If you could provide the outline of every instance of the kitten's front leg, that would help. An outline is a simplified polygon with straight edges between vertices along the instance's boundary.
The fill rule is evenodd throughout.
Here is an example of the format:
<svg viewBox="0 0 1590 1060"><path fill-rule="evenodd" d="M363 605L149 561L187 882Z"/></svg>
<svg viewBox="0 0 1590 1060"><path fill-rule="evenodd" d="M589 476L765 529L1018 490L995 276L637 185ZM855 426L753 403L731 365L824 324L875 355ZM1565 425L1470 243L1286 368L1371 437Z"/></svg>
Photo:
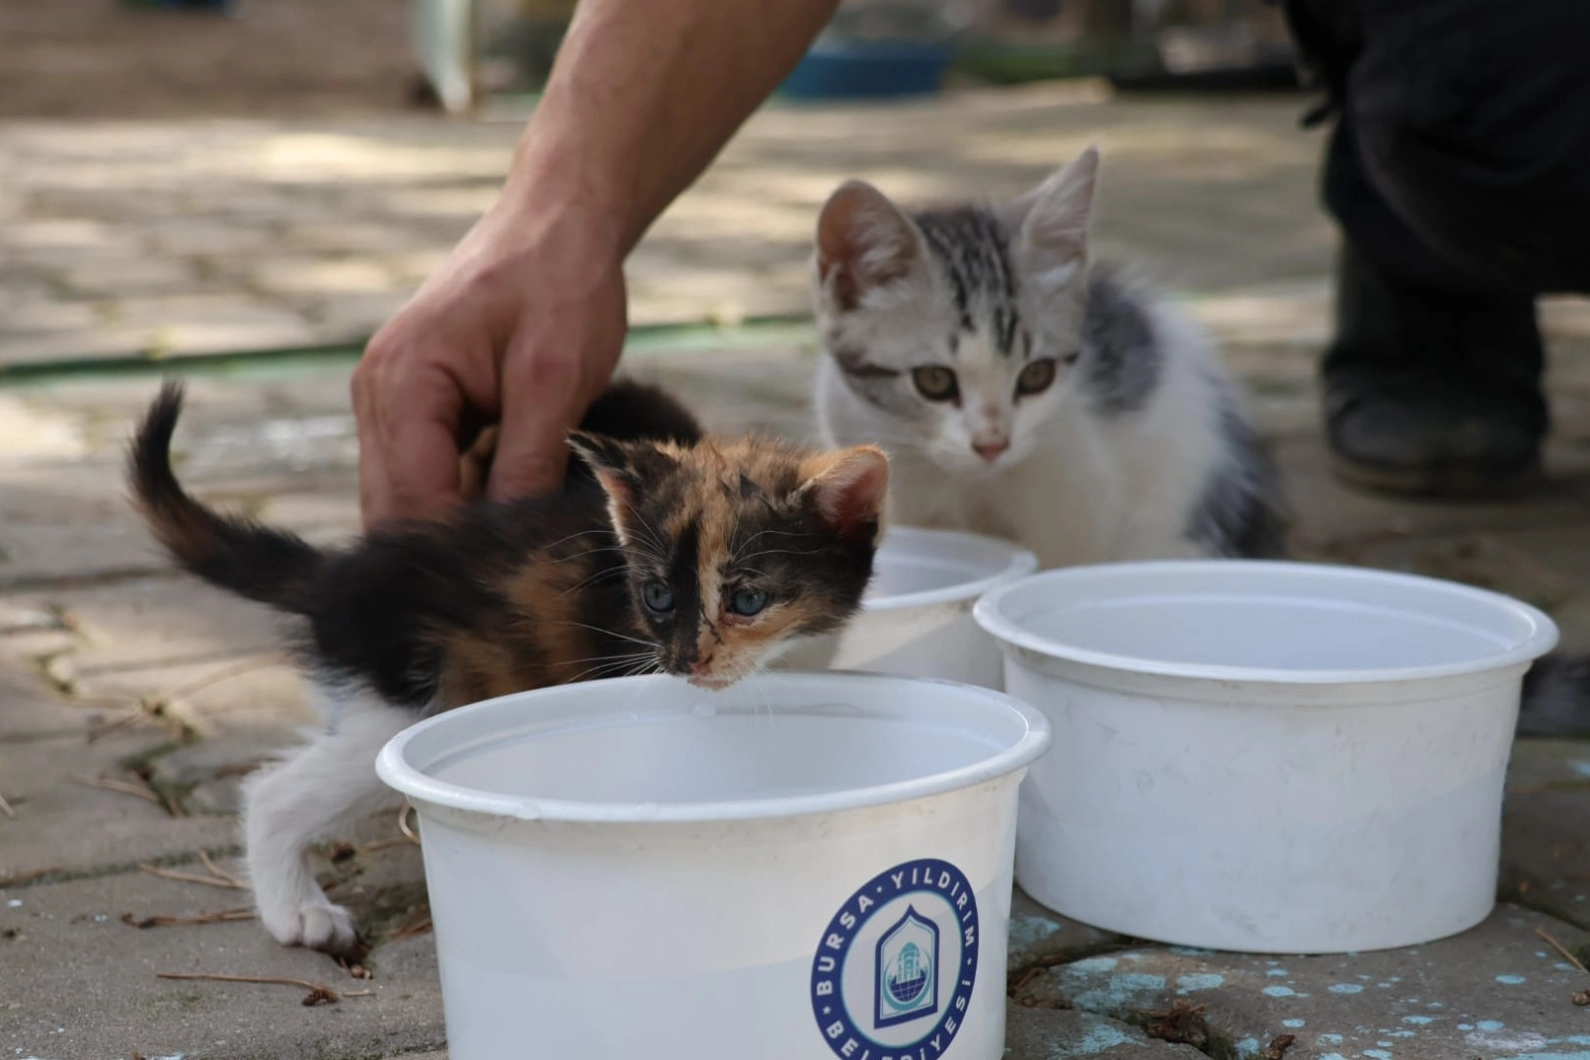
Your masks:
<svg viewBox="0 0 1590 1060"><path fill-rule="evenodd" d="M333 726L279 764L253 776L244 791L244 825L247 866L260 919L272 936L285 945L301 945L331 952L350 952L358 943L350 912L327 898L306 863L307 848L342 823L367 814L397 800L380 782L374 771L375 757L387 740L416 719L413 714L366 695L338 697Z"/></svg>

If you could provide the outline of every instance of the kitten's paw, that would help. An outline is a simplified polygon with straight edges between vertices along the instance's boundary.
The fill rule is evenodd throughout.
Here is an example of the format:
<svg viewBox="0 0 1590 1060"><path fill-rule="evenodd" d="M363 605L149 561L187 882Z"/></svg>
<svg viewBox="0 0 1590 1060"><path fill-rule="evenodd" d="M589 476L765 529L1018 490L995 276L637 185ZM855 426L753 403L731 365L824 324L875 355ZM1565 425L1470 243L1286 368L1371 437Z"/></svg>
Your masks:
<svg viewBox="0 0 1590 1060"><path fill-rule="evenodd" d="M272 910L260 909L261 921L271 935L284 945L306 947L334 954L348 954L358 951L359 941L351 915L347 909L319 896Z"/></svg>

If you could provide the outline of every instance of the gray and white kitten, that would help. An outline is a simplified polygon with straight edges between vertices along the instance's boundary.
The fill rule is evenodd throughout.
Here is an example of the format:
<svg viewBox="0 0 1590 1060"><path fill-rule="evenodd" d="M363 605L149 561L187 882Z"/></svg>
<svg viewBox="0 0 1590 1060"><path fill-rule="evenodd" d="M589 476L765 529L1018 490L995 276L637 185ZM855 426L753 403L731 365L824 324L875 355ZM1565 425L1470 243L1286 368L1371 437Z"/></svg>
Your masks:
<svg viewBox="0 0 1590 1060"><path fill-rule="evenodd" d="M1044 567L1133 559L1275 555L1282 550L1283 524L1275 479L1246 416L1243 392L1223 368L1210 336L1184 312L1118 272L1089 261L1089 227L1099 170L1099 152L1091 148L1032 192L1007 204L906 213L868 184L851 181L835 190L820 214L814 268L815 308L823 350L815 399L821 432L834 444L877 443L891 452L893 518L900 524L970 530L1009 538L1035 551Z"/></svg>

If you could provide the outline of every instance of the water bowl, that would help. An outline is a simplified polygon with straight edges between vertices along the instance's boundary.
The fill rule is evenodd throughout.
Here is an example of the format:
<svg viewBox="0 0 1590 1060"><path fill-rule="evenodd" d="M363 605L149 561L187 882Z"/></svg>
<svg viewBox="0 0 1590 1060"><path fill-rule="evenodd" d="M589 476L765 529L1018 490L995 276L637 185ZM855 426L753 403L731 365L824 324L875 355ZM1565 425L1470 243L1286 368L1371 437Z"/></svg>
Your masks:
<svg viewBox="0 0 1590 1060"><path fill-rule="evenodd" d="M877 554L873 579L865 598L862 611L841 634L812 641L790 653L781 665L789 669L821 669L826 667L932 678L976 684L996 690L1002 688L1002 658L997 642L974 622L971 608L984 593L1033 573L1039 564L1034 554L1004 540L969 533L895 526L887 532Z"/></svg>
<svg viewBox="0 0 1590 1060"><path fill-rule="evenodd" d="M998 1060L1003 1054L1006 949L1019 781L1051 739L1042 716L1002 694L976 687L871 674L818 673L760 675L713 694L663 676L589 682L514 695L438 715L395 736L378 757L378 774L418 808L452 1060L499 1060L531 1049L538 1057L815 1060L919 1053L956 1060Z"/></svg>
<svg viewBox="0 0 1590 1060"><path fill-rule="evenodd" d="M1324 565L1231 561L1186 561L1081 567L1050 571L994 591L978 603L975 617L1004 647L1006 689L1050 718L1057 750L1036 766L1023 789L1016 879L1036 900L1074 919L1136 937L1214 949L1299 954L1368 950L1423 943L1473 927L1494 908L1503 788L1525 670L1556 643L1557 629L1544 613L1504 596L1428 578Z"/></svg>

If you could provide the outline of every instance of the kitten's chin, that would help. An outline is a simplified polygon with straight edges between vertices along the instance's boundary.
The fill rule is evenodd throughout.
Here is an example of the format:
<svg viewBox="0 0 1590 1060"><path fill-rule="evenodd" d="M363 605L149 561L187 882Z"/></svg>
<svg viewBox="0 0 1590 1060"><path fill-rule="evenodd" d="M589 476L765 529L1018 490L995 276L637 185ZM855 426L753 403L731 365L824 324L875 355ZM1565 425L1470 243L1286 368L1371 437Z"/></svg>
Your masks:
<svg viewBox="0 0 1590 1060"><path fill-rule="evenodd" d="M715 675L691 675L686 678L692 686L711 691L723 691L735 683L736 678L732 677Z"/></svg>
<svg viewBox="0 0 1590 1060"><path fill-rule="evenodd" d="M934 463L941 469L959 478L970 480L989 479L997 477L1006 471L1017 462L1006 454L996 461L991 463L974 454L958 455L941 454L934 457Z"/></svg>

